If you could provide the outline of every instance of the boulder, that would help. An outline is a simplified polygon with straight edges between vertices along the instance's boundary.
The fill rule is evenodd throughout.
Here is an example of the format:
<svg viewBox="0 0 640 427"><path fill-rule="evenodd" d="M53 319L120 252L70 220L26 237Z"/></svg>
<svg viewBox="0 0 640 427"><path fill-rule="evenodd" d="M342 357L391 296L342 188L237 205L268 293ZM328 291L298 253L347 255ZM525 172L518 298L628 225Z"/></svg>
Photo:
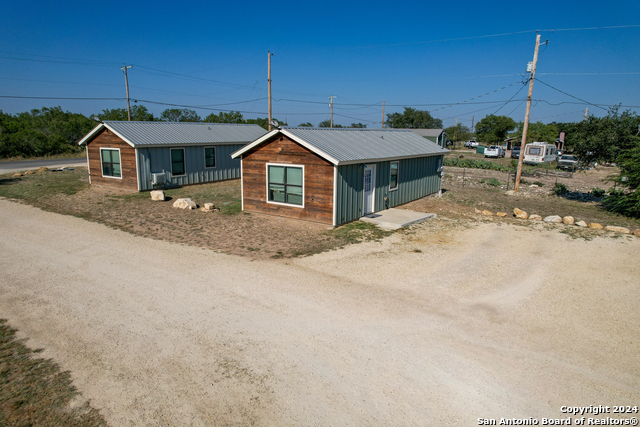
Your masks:
<svg viewBox="0 0 640 427"><path fill-rule="evenodd" d="M37 172L47 172L50 170L46 167L39 167L37 170Z"/></svg>
<svg viewBox="0 0 640 427"><path fill-rule="evenodd" d="M634 232L634 236L635 235L639 237L640 237L640 229L636 229Z"/></svg>
<svg viewBox="0 0 640 427"><path fill-rule="evenodd" d="M189 198L179 198L174 202L173 207L177 208L186 209L196 209L197 207L196 203L194 202Z"/></svg>
<svg viewBox="0 0 640 427"><path fill-rule="evenodd" d="M526 213L525 211L518 209L520 208L514 208L514 216L519 219L527 219L528 217L527 211Z"/></svg>
<svg viewBox="0 0 640 427"><path fill-rule="evenodd" d="M567 225L572 225L576 222L575 221L574 217L570 216L566 216L562 218L562 222Z"/></svg>
<svg viewBox="0 0 640 427"><path fill-rule="evenodd" d="M541 221L542 219L543 218L539 215L537 214L533 214L529 216L529 220L536 221Z"/></svg>
<svg viewBox="0 0 640 427"><path fill-rule="evenodd" d="M585 221L581 220L577 222L576 221L575 225L581 227L587 227L588 225Z"/></svg>
<svg viewBox="0 0 640 427"><path fill-rule="evenodd" d="M552 215L544 218L545 223L546 222L557 223L562 223L563 221L561 217L557 215Z"/></svg>
<svg viewBox="0 0 640 427"><path fill-rule="evenodd" d="M482 212L482 211L476 208L474 209L475 213L477 213L478 214Z"/></svg>
<svg viewBox="0 0 640 427"><path fill-rule="evenodd" d="M14 179L16 177L20 177L24 175L21 173L14 173L13 175Z"/></svg>
<svg viewBox="0 0 640 427"><path fill-rule="evenodd" d="M607 226L606 225L605 230L610 231L617 233L624 234L630 234L631 232L628 228L615 226Z"/></svg>
<svg viewBox="0 0 640 427"><path fill-rule="evenodd" d="M205 203L204 206L199 210L206 212L217 212L219 211L218 207L217 209L213 203Z"/></svg>
<svg viewBox="0 0 640 427"><path fill-rule="evenodd" d="M604 229L604 228L601 224L597 223L591 223L587 226L590 228L595 229Z"/></svg>
<svg viewBox="0 0 640 427"><path fill-rule="evenodd" d="M507 216L507 213L503 212L497 212L496 215L500 217L504 217L503 218Z"/></svg>
<svg viewBox="0 0 640 427"><path fill-rule="evenodd" d="M150 192L151 198L151 200L156 201L165 201L166 199L165 194L163 190L155 190Z"/></svg>
<svg viewBox="0 0 640 427"><path fill-rule="evenodd" d="M491 216L493 216L493 213L492 212L487 210L483 210L482 213L482 215Z"/></svg>

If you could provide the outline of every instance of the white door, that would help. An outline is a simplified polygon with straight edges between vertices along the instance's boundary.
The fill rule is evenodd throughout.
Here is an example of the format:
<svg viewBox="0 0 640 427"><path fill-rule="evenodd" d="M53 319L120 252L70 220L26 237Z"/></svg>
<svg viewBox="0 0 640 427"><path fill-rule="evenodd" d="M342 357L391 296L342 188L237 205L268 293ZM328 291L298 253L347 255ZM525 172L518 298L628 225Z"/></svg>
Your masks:
<svg viewBox="0 0 640 427"><path fill-rule="evenodd" d="M375 166L369 166L364 168L364 215L374 212L375 186Z"/></svg>

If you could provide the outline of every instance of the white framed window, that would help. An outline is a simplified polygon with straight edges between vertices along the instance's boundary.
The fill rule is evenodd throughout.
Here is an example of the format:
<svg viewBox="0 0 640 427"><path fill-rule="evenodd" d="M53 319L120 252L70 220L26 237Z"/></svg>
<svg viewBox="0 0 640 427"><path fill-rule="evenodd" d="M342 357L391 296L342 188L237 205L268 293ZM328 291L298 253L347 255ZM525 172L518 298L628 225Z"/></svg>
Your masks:
<svg viewBox="0 0 640 427"><path fill-rule="evenodd" d="M172 176L183 176L186 174L185 163L185 152L184 148L170 148L171 162L171 172Z"/></svg>
<svg viewBox="0 0 640 427"><path fill-rule="evenodd" d="M390 171L389 190L392 191L398 189L398 180L399 162L395 161L397 162L391 162L390 165Z"/></svg>
<svg viewBox="0 0 640 427"><path fill-rule="evenodd" d="M116 148L101 148L100 150L102 170L102 177L122 179L121 158L120 153L120 149Z"/></svg>
<svg viewBox="0 0 640 427"><path fill-rule="evenodd" d="M266 163L266 181L267 203L277 204L296 207L304 208L304 165L276 164Z"/></svg>
<svg viewBox="0 0 640 427"><path fill-rule="evenodd" d="M215 146L212 146L208 147L204 147L205 167L205 169L211 168L215 168L216 166Z"/></svg>

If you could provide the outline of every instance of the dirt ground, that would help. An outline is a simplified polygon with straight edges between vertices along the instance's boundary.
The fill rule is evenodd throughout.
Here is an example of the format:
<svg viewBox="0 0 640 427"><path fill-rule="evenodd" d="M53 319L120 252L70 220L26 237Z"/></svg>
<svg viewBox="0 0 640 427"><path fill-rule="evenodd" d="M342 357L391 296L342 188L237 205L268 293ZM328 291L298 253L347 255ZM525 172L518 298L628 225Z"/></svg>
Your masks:
<svg viewBox="0 0 640 427"><path fill-rule="evenodd" d="M540 224L524 227L502 222L470 222L464 218L438 218L384 239L297 259L255 260L138 236L74 217L59 215L0 199L0 271L0 312L29 342L70 372L84 399L100 410L111 426L360 425L420 426L425 425L478 425L477 418L568 418L560 406L637 405L640 400L640 312L637 307L640 296L640 239L629 235L616 238L597 235L590 241L573 238ZM619 414L603 414L597 417L630 418Z"/></svg>

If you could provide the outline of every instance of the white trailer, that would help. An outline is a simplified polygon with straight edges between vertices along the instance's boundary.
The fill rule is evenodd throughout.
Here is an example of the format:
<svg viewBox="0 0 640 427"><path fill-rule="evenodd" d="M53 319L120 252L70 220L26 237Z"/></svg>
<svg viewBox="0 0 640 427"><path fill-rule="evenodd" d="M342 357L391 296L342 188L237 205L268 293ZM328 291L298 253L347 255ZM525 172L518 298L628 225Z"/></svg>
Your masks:
<svg viewBox="0 0 640 427"><path fill-rule="evenodd" d="M557 157L557 150L555 145L544 142L534 142L525 145L524 158L524 163L532 165L556 161Z"/></svg>

